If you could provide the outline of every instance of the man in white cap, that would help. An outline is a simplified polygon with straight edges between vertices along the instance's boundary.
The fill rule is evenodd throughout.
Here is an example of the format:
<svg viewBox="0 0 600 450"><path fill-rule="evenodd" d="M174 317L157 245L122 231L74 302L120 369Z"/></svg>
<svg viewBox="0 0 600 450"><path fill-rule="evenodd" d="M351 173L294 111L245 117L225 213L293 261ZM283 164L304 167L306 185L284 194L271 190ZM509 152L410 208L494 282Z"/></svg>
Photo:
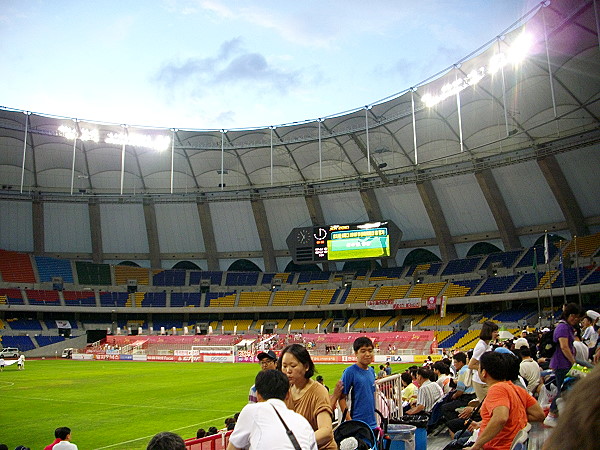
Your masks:
<svg viewBox="0 0 600 450"><path fill-rule="evenodd" d="M598 348L600 352L600 347L597 346L599 335L594 326L597 324L600 318L600 314L594 310L587 310L582 321L583 326L582 329L583 330L582 341L587 345L590 350L590 358L597 362L598 360L594 354L600 355L596 350Z"/></svg>

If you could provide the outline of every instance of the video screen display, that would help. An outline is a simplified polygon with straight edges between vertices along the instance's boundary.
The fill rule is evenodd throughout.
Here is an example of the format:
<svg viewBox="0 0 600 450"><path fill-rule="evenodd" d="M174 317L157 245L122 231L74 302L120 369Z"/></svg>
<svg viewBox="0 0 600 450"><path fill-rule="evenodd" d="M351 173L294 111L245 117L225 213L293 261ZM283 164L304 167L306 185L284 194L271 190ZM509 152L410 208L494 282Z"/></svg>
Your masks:
<svg viewBox="0 0 600 450"><path fill-rule="evenodd" d="M341 225L334 225L326 227L316 227L313 229L314 245L314 256L315 260L330 260L328 261L390 257L390 244L389 231L386 223L377 222L373 223Z"/></svg>

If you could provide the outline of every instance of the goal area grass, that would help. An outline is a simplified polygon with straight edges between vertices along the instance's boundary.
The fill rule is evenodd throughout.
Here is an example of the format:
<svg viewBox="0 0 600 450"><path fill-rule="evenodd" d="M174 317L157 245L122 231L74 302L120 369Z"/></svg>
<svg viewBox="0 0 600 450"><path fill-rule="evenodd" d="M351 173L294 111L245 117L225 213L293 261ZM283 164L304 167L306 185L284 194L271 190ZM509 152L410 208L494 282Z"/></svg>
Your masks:
<svg viewBox="0 0 600 450"><path fill-rule="evenodd" d="M72 441L82 450L104 449L127 450L144 450L153 435L161 431L171 431L180 434L185 439L194 437L198 428L207 429L212 426L223 429L225 419L240 411L247 402L249 388L260 368L258 364L240 363L186 363L118 361L80 361L48 359L26 361L25 370L18 371L16 365L7 367L0 374L0 410L1 424L0 441L12 449L21 444L39 450L54 441L54 428L66 426L72 429ZM316 364L317 373L324 377L325 382L332 390L347 364ZM394 374L402 371L411 364L392 364Z"/></svg>

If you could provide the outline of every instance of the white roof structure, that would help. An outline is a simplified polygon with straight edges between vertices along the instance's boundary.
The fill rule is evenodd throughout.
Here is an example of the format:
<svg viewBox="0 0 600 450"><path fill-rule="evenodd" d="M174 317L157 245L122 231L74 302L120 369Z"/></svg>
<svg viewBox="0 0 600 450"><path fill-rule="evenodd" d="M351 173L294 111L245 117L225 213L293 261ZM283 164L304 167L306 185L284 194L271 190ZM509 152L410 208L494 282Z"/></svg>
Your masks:
<svg viewBox="0 0 600 450"><path fill-rule="evenodd" d="M406 247L431 246L447 241L502 239L506 249L520 245L515 236L551 229L586 235L600 225L600 208L597 203L600 129L600 44L593 0L563 0L540 6L525 23L507 32L442 73L385 100L336 116L260 129L211 130L158 129L93 122L0 108L0 200L82 201L92 198L105 203L118 199L136 202L148 197L157 202L183 202L200 197L205 202L270 200L297 197L320 197L324 216L310 212L312 222L338 220L341 214L348 221L393 218L403 231ZM344 204L361 203L365 205L338 211ZM535 201L524 201L520 198L529 190ZM442 257L456 257L456 252L441 250Z"/></svg>

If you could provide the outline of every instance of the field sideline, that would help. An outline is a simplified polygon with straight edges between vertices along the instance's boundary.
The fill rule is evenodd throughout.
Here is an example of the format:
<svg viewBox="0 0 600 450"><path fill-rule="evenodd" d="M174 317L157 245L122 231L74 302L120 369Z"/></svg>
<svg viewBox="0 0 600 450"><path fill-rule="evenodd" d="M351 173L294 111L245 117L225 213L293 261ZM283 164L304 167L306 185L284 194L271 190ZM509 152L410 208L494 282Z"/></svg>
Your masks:
<svg viewBox="0 0 600 450"><path fill-rule="evenodd" d="M226 418L241 410L247 402L248 391L260 366L256 364L178 363L160 362L41 360L28 360L23 371L17 371L16 365L8 367L0 374L1 423L0 442L13 449L18 445L26 445L33 449L40 449L52 442L54 429L60 425L72 428L72 441L82 450L102 449L123 450L143 450L152 436L158 432L167 430L176 432L185 438L194 437L198 428L223 427ZM318 364L317 371L325 378L325 384L333 388L346 365L338 364ZM410 364L393 364L393 372L401 371Z"/></svg>

